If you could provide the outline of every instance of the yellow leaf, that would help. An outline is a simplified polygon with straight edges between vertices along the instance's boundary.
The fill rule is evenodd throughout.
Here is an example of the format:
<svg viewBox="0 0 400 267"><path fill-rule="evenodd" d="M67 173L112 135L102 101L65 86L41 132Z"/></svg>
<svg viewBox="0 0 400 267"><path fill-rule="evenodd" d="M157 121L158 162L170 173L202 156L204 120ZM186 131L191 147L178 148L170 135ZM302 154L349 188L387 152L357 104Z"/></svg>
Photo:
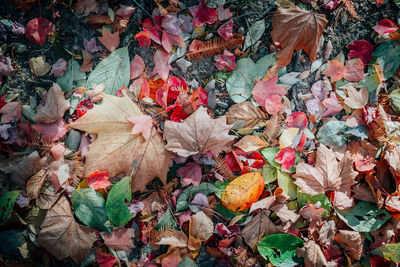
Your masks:
<svg viewBox="0 0 400 267"><path fill-rule="evenodd" d="M222 198L222 203L225 207L234 211L240 211L244 210L248 208L256 201L257 201L262 192L264 188L264 179L260 173L248 173L238 177L230 183L228 185L223 193Z"/></svg>
<svg viewBox="0 0 400 267"><path fill-rule="evenodd" d="M279 147L280 149L291 146L293 143L294 138L296 137L299 131L299 129L297 128L288 128L283 131L281 136L279 140Z"/></svg>

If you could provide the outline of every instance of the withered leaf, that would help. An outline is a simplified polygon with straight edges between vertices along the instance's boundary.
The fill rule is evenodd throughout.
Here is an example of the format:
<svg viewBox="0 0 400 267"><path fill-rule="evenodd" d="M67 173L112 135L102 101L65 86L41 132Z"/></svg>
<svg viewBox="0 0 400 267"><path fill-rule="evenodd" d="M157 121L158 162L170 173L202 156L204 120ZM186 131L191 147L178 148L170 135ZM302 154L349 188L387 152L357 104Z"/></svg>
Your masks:
<svg viewBox="0 0 400 267"><path fill-rule="evenodd" d="M114 230L111 234L107 233L104 238L104 243L106 246L115 250L126 250L134 247L132 240L132 239L134 235L134 229L130 228L121 228Z"/></svg>
<svg viewBox="0 0 400 267"><path fill-rule="evenodd" d="M249 101L245 101L234 105L229 108L227 113L225 114L227 119L227 124L232 124L238 121L243 121L243 127L247 127L249 128L253 127L258 124L265 121L267 119L268 115L259 108L255 106Z"/></svg>
<svg viewBox="0 0 400 267"><path fill-rule="evenodd" d="M265 210L261 210L261 212L254 216L250 222L246 224L244 228L241 233L246 243L251 247L254 252L257 250L257 244L264 236L272 234L279 233L280 231L278 227L271 221L268 215L269 212Z"/></svg>
<svg viewBox="0 0 400 267"><path fill-rule="evenodd" d="M189 230L190 235L197 239L204 241L208 240L211 236L212 235L214 230L214 226L212 221L211 218L206 215L203 211L200 211L195 214L191 216Z"/></svg>
<svg viewBox="0 0 400 267"><path fill-rule="evenodd" d="M41 189L47 173L45 169L42 169L39 171L30 178L28 180L26 184L26 186L27 196L31 199L35 199L40 195L40 191Z"/></svg>
<svg viewBox="0 0 400 267"><path fill-rule="evenodd" d="M156 177L160 178L162 182L166 183L166 177L169 167L169 163L172 155L164 149L165 145L161 137L153 126L149 139L145 140L140 134L131 134L133 126L127 119L134 116L143 115L137 105L127 96L120 97L104 94L102 104L96 106L70 125L71 128L97 134L97 138L93 143L89 145L89 150L85 157L86 158L84 175L86 176L98 170L106 170L110 172L110 178L122 172L128 175L132 175L132 191L144 190L146 185Z"/></svg>
<svg viewBox="0 0 400 267"><path fill-rule="evenodd" d="M41 231L37 239L38 243L55 257L60 260L70 256L76 263L82 262L88 255L96 238L95 232L88 227L78 224L75 220L73 216L70 204L66 197L62 196L48 212L41 226Z"/></svg>
<svg viewBox="0 0 400 267"><path fill-rule="evenodd" d="M283 8L278 8L278 10L274 16L272 26L271 37L274 42L279 42L283 48L276 55L280 66L285 66L289 64L292 58L293 51L303 49L309 56L311 61L314 61L316 58L319 41L328 22L325 15L317 14L311 11L310 11L296 7L287 9Z"/></svg>
<svg viewBox="0 0 400 267"><path fill-rule="evenodd" d="M212 119L207 113L207 109L203 107L199 107L195 112L181 123L170 121L166 121L165 124L164 136L167 141L166 149L176 153L180 156L186 157L200 153L204 153L211 152L218 155L222 150L226 149L228 143L232 141L235 137L228 134L232 126L226 124L226 117L222 116L216 119Z"/></svg>
<svg viewBox="0 0 400 267"><path fill-rule="evenodd" d="M312 240L309 240L309 241L305 243L304 247L300 248L297 255L304 258L304 264L306 267L321 266L326 266L327 262L327 261L324 255L320 246Z"/></svg>
<svg viewBox="0 0 400 267"><path fill-rule="evenodd" d="M173 248L178 247L187 247L188 243L188 238L184 232L173 229L174 230L167 230L160 240L157 244L160 245L169 245Z"/></svg>
<svg viewBox="0 0 400 267"><path fill-rule="evenodd" d="M44 106L40 105L38 106L36 116L35 114L34 120L38 122L51 123L56 121L62 118L65 112L70 106L69 101L64 98L64 94L62 90L58 84L54 83L53 82L53 86L49 90L46 97L46 101Z"/></svg>
<svg viewBox="0 0 400 267"><path fill-rule="evenodd" d="M354 180L358 173L353 168L353 162L348 152L338 162L333 151L322 144L321 143L317 151L317 158L315 167L314 167L303 162L299 163L296 168L296 173L292 176L296 178L295 184L299 186L302 192L312 195L323 194L328 190L345 192L356 182Z"/></svg>
<svg viewBox="0 0 400 267"><path fill-rule="evenodd" d="M335 241L339 243L341 247L345 249L346 253L348 253L351 258L359 260L361 258L363 250L363 245L365 240L365 236L361 233L353 231L343 230L339 230L335 237Z"/></svg>

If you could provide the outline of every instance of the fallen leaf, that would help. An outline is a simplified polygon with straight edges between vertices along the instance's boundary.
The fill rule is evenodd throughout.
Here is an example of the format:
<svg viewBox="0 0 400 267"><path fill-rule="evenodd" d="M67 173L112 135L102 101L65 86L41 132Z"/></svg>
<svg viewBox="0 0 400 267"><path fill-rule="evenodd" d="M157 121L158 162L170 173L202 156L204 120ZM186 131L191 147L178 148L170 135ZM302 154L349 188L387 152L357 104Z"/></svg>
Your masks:
<svg viewBox="0 0 400 267"><path fill-rule="evenodd" d="M265 113L259 108L255 106L249 101L244 101L244 102L237 104L235 104L230 107L225 115L227 118L227 123L229 124L233 124L236 122L243 121L244 125L242 126L247 127L252 127L260 123L265 121L267 118L267 114Z"/></svg>
<svg viewBox="0 0 400 267"><path fill-rule="evenodd" d="M350 84L347 84L349 85L345 87L347 90L348 97L344 97L344 103L348 106L353 109L360 109L364 108L364 106L368 104L369 96L368 91L365 87L358 91Z"/></svg>
<svg viewBox="0 0 400 267"><path fill-rule="evenodd" d="M100 7L98 2L95 0L79 0L76 6L75 11L79 14L83 14L81 15L87 16L92 12L97 13L100 11Z"/></svg>
<svg viewBox="0 0 400 267"><path fill-rule="evenodd" d="M331 81L334 82L338 81L343 78L346 71L346 68L340 61L336 60L330 60L329 62L328 60L328 65L326 69L323 72L323 74L331 78Z"/></svg>
<svg viewBox="0 0 400 267"><path fill-rule="evenodd" d="M231 71L235 69L236 69L235 55L226 50L224 50L224 53L220 55L216 55L214 58L216 62L214 64L219 71Z"/></svg>
<svg viewBox="0 0 400 267"><path fill-rule="evenodd" d="M41 192L42 187L46 177L47 171L44 169L42 169L39 171L31 177L29 179L26 184L26 189L27 195L31 200L34 199L38 198Z"/></svg>
<svg viewBox="0 0 400 267"><path fill-rule="evenodd" d="M118 48L120 41L119 34L120 33L116 32L113 34L111 34L111 33L107 28L103 27L102 32L102 36L97 39L111 52L112 52Z"/></svg>
<svg viewBox="0 0 400 267"><path fill-rule="evenodd" d="M302 49L309 55L311 62L316 59L319 41L328 22L326 19L325 15L317 14L311 11L310 11L296 7L291 9L279 8L274 16L272 26L271 37L274 42L279 42L283 48L276 54L280 66L286 66L291 62L293 51Z"/></svg>
<svg viewBox="0 0 400 267"><path fill-rule="evenodd" d="M158 50L154 53L153 60L155 62L155 66L153 70L152 75L153 77L156 73L157 74L165 81L166 81L169 75L169 71L173 69L168 63L170 56L169 54L161 50Z"/></svg>
<svg viewBox="0 0 400 267"><path fill-rule="evenodd" d="M195 214L191 216L190 222L189 229L190 236L194 236L193 237L202 241L206 241L210 238L214 231L214 226L212 220L202 211L200 211Z"/></svg>
<svg viewBox="0 0 400 267"><path fill-rule="evenodd" d="M104 244L108 247L115 250L127 250L135 247L133 243L132 239L134 236L134 229L130 228L120 228L115 230L111 233L112 234L108 233L104 236Z"/></svg>
<svg viewBox="0 0 400 267"><path fill-rule="evenodd" d="M364 64L361 59L357 59L355 60L350 60L346 62L346 70L344 74L344 78L348 81L352 82L356 82L362 80L364 76Z"/></svg>
<svg viewBox="0 0 400 267"><path fill-rule="evenodd" d="M383 19L379 21L373 28L377 33L382 35L385 34L395 32L398 28L395 23L388 19Z"/></svg>
<svg viewBox="0 0 400 267"><path fill-rule="evenodd" d="M172 50L172 46L174 46L185 47L185 43L183 37L180 35L173 35L167 32L163 32L162 35L162 45L166 52L167 51L169 54Z"/></svg>
<svg viewBox="0 0 400 267"><path fill-rule="evenodd" d="M198 154L204 154L210 152L216 155L226 148L227 146L235 137L229 135L229 130L231 129L231 125L227 125L225 115L216 119L212 119L207 113L207 108L199 107L197 110L181 123L171 121L167 120L165 123L164 136L167 141L166 149L179 155L185 157Z"/></svg>
<svg viewBox="0 0 400 267"><path fill-rule="evenodd" d="M62 196L47 213L45 218L41 226L41 230L37 240L38 244L49 252L60 261L70 256L76 263L81 263L88 255L92 247L93 242L96 240L96 234L88 227L80 225L76 222L69 203L66 197Z"/></svg>
<svg viewBox="0 0 400 267"><path fill-rule="evenodd" d="M197 6L193 6L188 8L190 12L194 19L193 20L193 25L196 26L201 26L205 24L212 24L217 21L218 17L218 15L215 9L207 7L204 1L201 1L199 5Z"/></svg>
<svg viewBox="0 0 400 267"><path fill-rule="evenodd" d="M89 151L86 155L85 170L85 176L97 170L106 170L110 172L110 176L112 177L120 173L124 173L133 177L132 186L132 191L140 190L144 190L146 184L153 180L153 178L158 177L165 183L170 159L173 156L164 149L164 142L160 136L153 127L150 136L146 141L142 136L131 134L132 126L127 119L134 116L143 115L135 103L127 96L120 97L104 94L102 103L89 110L81 117L70 125L71 128L97 134L97 138L93 143L89 145ZM112 137L113 143L109 142Z"/></svg>
<svg viewBox="0 0 400 267"><path fill-rule="evenodd" d="M292 168L295 162L296 156L295 152L291 147L281 148L280 151L276 154L275 159L275 161L280 164L283 171L287 171Z"/></svg>
<svg viewBox="0 0 400 267"><path fill-rule="evenodd" d="M254 202L258 200L264 188L264 179L260 173L255 172L253 173L248 173L238 177L228 184L223 193L221 200L223 205L227 208L234 211L239 211L244 210L250 207Z"/></svg>
<svg viewBox="0 0 400 267"><path fill-rule="evenodd" d="M234 36L233 35L232 30L233 32L233 19L231 19L225 23L219 28L217 32L218 32L219 36L220 36L225 40L227 40Z"/></svg>
<svg viewBox="0 0 400 267"><path fill-rule="evenodd" d="M278 80L278 75L274 75L274 76L269 79L270 80L264 81L263 80L256 82L256 83L252 90L252 94L254 98L259 105L264 106L267 99L273 95L277 95L282 96L286 94L287 93L285 89L281 86L277 84Z"/></svg>
<svg viewBox="0 0 400 267"><path fill-rule="evenodd" d="M97 171L95 172L90 174L87 178L87 185L91 188L95 190L102 189L107 187L111 185L110 181L108 180L109 178L109 174L111 174L107 171Z"/></svg>
<svg viewBox="0 0 400 267"><path fill-rule="evenodd" d="M51 75L55 76L53 77L58 77L62 76L67 69L67 61L65 59L61 58L59 58L52 66L52 68L50 74Z"/></svg>
<svg viewBox="0 0 400 267"><path fill-rule="evenodd" d="M188 185L192 184L196 186L200 184L202 176L201 166L198 163L194 162L188 162L183 166L179 168L176 172L177 176L181 177L184 185Z"/></svg>
<svg viewBox="0 0 400 267"><path fill-rule="evenodd" d="M335 241L339 243L339 245L345 249L346 253L353 259L359 260L360 259L362 255L365 236L358 232L345 230L339 230L335 237Z"/></svg>
<svg viewBox="0 0 400 267"><path fill-rule="evenodd" d="M150 137L153 124L153 120L151 116L145 115L137 115L139 116L134 116L127 119L130 123L134 124L134 126L131 133L134 134L141 134L146 141L149 137Z"/></svg>
<svg viewBox="0 0 400 267"><path fill-rule="evenodd" d="M269 96L265 101L265 102L263 106L269 115L276 115L281 111L283 111L285 107L282 103L282 96L277 94L276 94Z"/></svg>
<svg viewBox="0 0 400 267"><path fill-rule="evenodd" d="M180 247L185 248L183 247L187 247L188 243L188 238L184 232L173 229L167 232L166 233L160 240L157 244L160 245L168 245L172 247L173 248Z"/></svg>
<svg viewBox="0 0 400 267"><path fill-rule="evenodd" d="M53 82L53 86L49 90L46 97L46 101L44 106L40 105L38 106L36 114L34 118L35 121L40 122L47 123L51 123L56 121L62 118L65 112L70 106L69 101L64 98L64 94L59 85Z"/></svg>
<svg viewBox="0 0 400 267"><path fill-rule="evenodd" d="M21 104L20 102L10 102L6 104L0 109L1 119L1 123L9 123L13 120L15 119L17 120L21 119L21 113L22 109Z"/></svg>
<svg viewBox="0 0 400 267"><path fill-rule="evenodd" d="M239 148L246 152L252 152L268 146L269 144L263 140L256 136L252 135L246 135L236 143L235 142L234 146Z"/></svg>
<svg viewBox="0 0 400 267"><path fill-rule="evenodd" d="M94 37L89 40L89 42L85 37L84 42L84 49L89 53L94 53L102 50L102 48L96 44L96 38Z"/></svg>
<svg viewBox="0 0 400 267"><path fill-rule="evenodd" d="M367 41L363 40L355 40L350 43L347 47L348 50L350 50L348 57L350 59L357 58L361 59L364 64L368 64L372 57L372 52L373 54L374 49L373 45Z"/></svg>
<svg viewBox="0 0 400 267"><path fill-rule="evenodd" d="M143 73L145 66L143 59L142 59L137 53L132 61L131 60L130 67L130 80L135 79L141 75Z"/></svg>
<svg viewBox="0 0 400 267"><path fill-rule="evenodd" d="M348 153L345 154L342 159L338 162L333 151L322 144L321 143L317 151L317 158L315 168L303 162L297 163L296 172L293 176L296 180L294 183L300 187L300 191L311 195L322 194L329 190L332 191L346 191L356 182L354 180L358 173L353 170L353 163Z"/></svg>
<svg viewBox="0 0 400 267"><path fill-rule="evenodd" d="M29 61L29 65L31 70L34 75L39 76L37 77L43 76L48 73L51 69L51 65L46 62L44 56L38 56L40 57L30 58Z"/></svg>
<svg viewBox="0 0 400 267"><path fill-rule="evenodd" d="M101 253L97 253L95 257L96 262L99 264L99 267L112 267L118 262L118 258L113 255L109 254Z"/></svg>
<svg viewBox="0 0 400 267"><path fill-rule="evenodd" d="M41 141L46 142L52 142L64 137L68 130L67 126L66 128L66 123L64 119L60 119L56 121L51 123L38 123L33 125L32 128L36 131L41 134Z"/></svg>
<svg viewBox="0 0 400 267"><path fill-rule="evenodd" d="M298 256L304 258L304 266L306 267L321 266L325 266L327 265L327 261L320 246L314 241L312 240L308 240L304 245L304 247L300 248L297 253Z"/></svg>
<svg viewBox="0 0 400 267"><path fill-rule="evenodd" d="M43 45L46 41L47 37L54 29L52 23L47 20L47 19L39 17L40 18L35 18L31 20L27 23L26 30L25 29L26 38L33 43L40 44L38 45Z"/></svg>
<svg viewBox="0 0 400 267"><path fill-rule="evenodd" d="M88 52L85 50L81 49L83 60L83 62L80 71L83 72L91 72L92 70L93 63L92 62L93 55L92 55Z"/></svg>

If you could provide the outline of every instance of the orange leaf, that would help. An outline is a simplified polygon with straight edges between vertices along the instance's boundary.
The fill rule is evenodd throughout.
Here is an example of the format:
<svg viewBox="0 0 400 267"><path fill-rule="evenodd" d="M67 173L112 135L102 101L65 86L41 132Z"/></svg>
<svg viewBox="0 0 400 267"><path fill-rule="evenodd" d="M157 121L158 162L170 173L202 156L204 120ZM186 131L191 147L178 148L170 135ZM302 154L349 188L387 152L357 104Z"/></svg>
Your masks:
<svg viewBox="0 0 400 267"><path fill-rule="evenodd" d="M329 77L330 77L332 82L335 82L343 78L345 74L346 70L346 67L340 62L336 60L330 60L332 61L328 61L328 67L324 70L323 74Z"/></svg>
<svg viewBox="0 0 400 267"><path fill-rule="evenodd" d="M119 46L120 40L118 32L111 34L111 32L104 27L103 26L102 33L102 37L98 37L99 41L110 51L112 52L113 51Z"/></svg>
<svg viewBox="0 0 400 267"><path fill-rule="evenodd" d="M256 172L254 173L248 173L238 177L230 183L228 185L223 193L222 198L222 203L225 207L234 211L240 211L244 210L248 208L256 201L257 201L262 192L264 188L264 180L261 174Z"/></svg>

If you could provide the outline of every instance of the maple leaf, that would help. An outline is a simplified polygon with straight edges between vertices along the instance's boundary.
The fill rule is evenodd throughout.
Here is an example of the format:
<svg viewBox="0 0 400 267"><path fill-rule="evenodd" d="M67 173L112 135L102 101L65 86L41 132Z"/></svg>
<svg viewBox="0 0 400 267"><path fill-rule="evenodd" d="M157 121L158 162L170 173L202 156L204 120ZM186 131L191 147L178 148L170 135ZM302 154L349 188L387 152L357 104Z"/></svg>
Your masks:
<svg viewBox="0 0 400 267"><path fill-rule="evenodd" d="M118 48L120 41L119 33L117 32L116 32L113 34L111 34L111 33L107 28L103 27L102 32L102 36L97 39L111 52L112 52Z"/></svg>
<svg viewBox="0 0 400 267"><path fill-rule="evenodd" d="M226 117L222 116L216 119L211 119L207 113L207 109L203 107L200 107L181 123L170 121L169 120L165 122L164 136L167 141L166 149L176 153L181 156L186 157L197 154L203 154L210 152L218 154L225 149L228 143L232 141L235 137L228 134L232 126L226 124Z"/></svg>
<svg viewBox="0 0 400 267"><path fill-rule="evenodd" d="M132 183L132 191L140 190L144 190L147 183L151 182L153 178L158 177L165 183L171 157L173 156L164 149L164 142L153 126L150 136L146 141L141 135L131 134L132 129L132 125L127 119L134 116L144 115L135 103L127 96L119 97L106 94L103 94L103 102L92 109L88 110L84 115L70 125L71 128L97 134L97 138L93 143L89 145L89 150L85 156L86 160L85 165L85 176L97 170L106 170L110 172L110 178L120 173L124 173L133 177Z"/></svg>
<svg viewBox="0 0 400 267"><path fill-rule="evenodd" d="M164 48L168 53L171 52L172 48L173 45L181 47L185 47L185 43L183 37L180 35L173 35L165 31L164 31L162 35L162 45Z"/></svg>
<svg viewBox="0 0 400 267"><path fill-rule="evenodd" d="M47 213L45 218L41 226L41 230L37 240L40 246L44 248L48 251L55 257L60 260L64 259L70 256L75 262L80 263L87 257L92 247L93 242L96 240L96 233L88 227L78 224L75 220L69 203L66 197L62 196Z"/></svg>
<svg viewBox="0 0 400 267"><path fill-rule="evenodd" d="M230 19L230 20L223 24L218 30L218 34L225 40L227 40L234 36L233 35L232 30L233 32L233 19Z"/></svg>
<svg viewBox="0 0 400 267"><path fill-rule="evenodd" d="M354 180L358 173L353 170L353 162L348 153L345 154L342 159L338 162L333 151L322 144L321 143L317 151L317 158L315 168L303 162L299 163L296 168L296 173L292 176L297 179L294 183L300 187L302 193L306 193L311 195L322 194L329 190L332 191L339 191L346 192L355 182Z"/></svg>
<svg viewBox="0 0 400 267"><path fill-rule="evenodd" d="M152 117L147 115L137 115L139 116L134 116L127 119L127 120L133 124L134 124L134 126L131 133L133 134L137 134L141 133L144 139L147 140L150 136L152 128L153 122Z"/></svg>
<svg viewBox="0 0 400 267"><path fill-rule="evenodd" d="M55 76L53 77L58 77L62 76L67 69L67 61L65 59L61 58L59 58L52 66L52 68L50 74L51 75Z"/></svg>
<svg viewBox="0 0 400 267"><path fill-rule="evenodd" d="M282 47L283 47L276 55L280 66L285 66L289 64L292 58L292 55L295 50L303 49L309 56L312 62L316 59L319 41L328 22L326 19L325 15L317 14L313 12L296 7L291 9L279 8L274 16L272 26L271 37L274 42L279 42Z"/></svg>
<svg viewBox="0 0 400 267"><path fill-rule="evenodd" d="M153 60L155 62L155 66L153 70L152 75L153 77L156 73L157 74L165 81L166 81L169 75L169 71L173 69L168 63L170 56L169 54L161 50L158 50L154 53Z"/></svg>
<svg viewBox="0 0 400 267"><path fill-rule="evenodd" d="M135 55L134 59L131 61L130 66L130 78L131 80L135 79L140 76L143 72L145 67L145 64L143 60L139 55Z"/></svg>
<svg viewBox="0 0 400 267"><path fill-rule="evenodd" d="M329 77L330 77L332 82L335 82L343 78L344 78L348 81L350 81L354 82L362 80L364 75L364 64L361 59L358 58L354 61L350 60L346 62L346 66L345 66L340 62L336 60L334 60L328 61L328 67L324 70L323 74Z"/></svg>
<svg viewBox="0 0 400 267"><path fill-rule="evenodd" d="M348 106L353 109L360 109L364 108L364 106L368 104L368 102L369 96L368 91L365 87L358 91L351 85L353 84L348 84L345 87L347 90L348 97L344 97L344 103Z"/></svg>
<svg viewBox="0 0 400 267"><path fill-rule="evenodd" d="M134 247L132 240L132 239L134 235L134 229L130 228L120 228L116 230L114 230L111 234L107 233L104 238L104 244L110 248L116 250L126 250Z"/></svg>
<svg viewBox="0 0 400 267"><path fill-rule="evenodd" d="M262 80L257 82L252 90L252 94L257 103L261 105L262 106L264 106L266 101L269 97L273 95L277 95L282 96L286 94L286 90L284 88L277 84L278 79L278 75L273 75L270 79L266 81L262 81Z"/></svg>
<svg viewBox="0 0 400 267"><path fill-rule="evenodd" d="M139 46L141 47L150 46L151 42L150 36L149 32L145 31L144 31L136 34L134 38L139 42Z"/></svg>
<svg viewBox="0 0 400 267"><path fill-rule="evenodd" d="M21 119L21 113L22 109L21 104L20 102L10 102L6 104L0 109L1 119L1 123L9 123L14 119Z"/></svg>
<svg viewBox="0 0 400 267"><path fill-rule="evenodd" d="M214 58L216 62L214 64L219 71L231 71L235 69L236 69L235 55L225 49L223 54L219 55L216 55Z"/></svg>
<svg viewBox="0 0 400 267"><path fill-rule="evenodd" d="M40 105L38 106L36 114L34 118L35 121L40 122L47 123L51 123L56 121L62 118L65 112L70 106L69 101L64 98L64 94L59 85L53 82L53 86L49 90L46 97L46 101L44 106Z"/></svg>
<svg viewBox="0 0 400 267"><path fill-rule="evenodd" d="M207 6L204 1L200 1L202 2L197 6L189 7L189 11L194 18L193 23L194 26L201 26L205 24L212 24L217 21L218 17L218 15L215 9L207 7Z"/></svg>

